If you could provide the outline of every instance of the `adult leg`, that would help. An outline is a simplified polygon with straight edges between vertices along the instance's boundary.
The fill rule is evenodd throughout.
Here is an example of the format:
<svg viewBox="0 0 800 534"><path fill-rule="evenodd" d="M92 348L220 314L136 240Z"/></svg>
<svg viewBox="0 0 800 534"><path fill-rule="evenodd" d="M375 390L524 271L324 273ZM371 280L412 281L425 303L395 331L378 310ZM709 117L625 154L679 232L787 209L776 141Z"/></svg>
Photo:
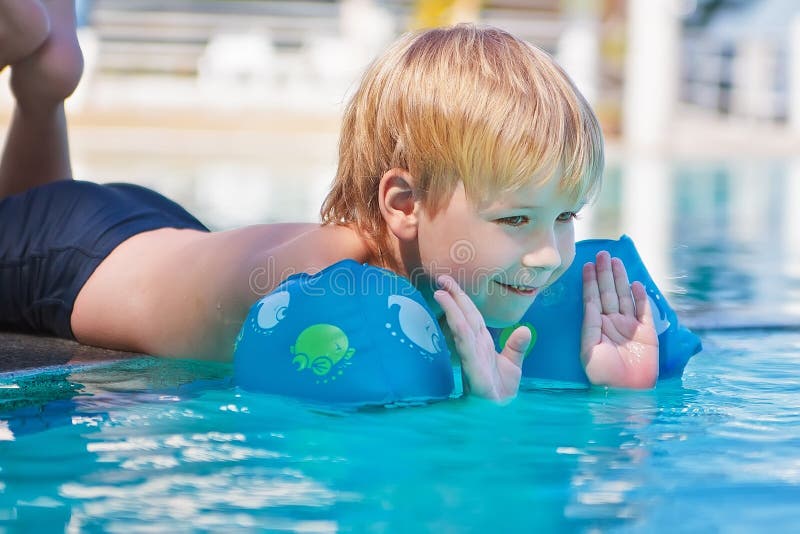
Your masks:
<svg viewBox="0 0 800 534"><path fill-rule="evenodd" d="M0 33L0 49L7 50L6 43L21 42L21 35L37 30L45 33L39 45L25 55L24 46L12 47L15 52L2 59L9 62L11 70L11 86L16 102L0 162L0 198L57 180L72 178L64 103L64 99L74 91L82 74L83 62L75 31L76 20L74 0L1 0L0 15L6 31ZM27 41L35 43L36 39L31 37Z"/></svg>

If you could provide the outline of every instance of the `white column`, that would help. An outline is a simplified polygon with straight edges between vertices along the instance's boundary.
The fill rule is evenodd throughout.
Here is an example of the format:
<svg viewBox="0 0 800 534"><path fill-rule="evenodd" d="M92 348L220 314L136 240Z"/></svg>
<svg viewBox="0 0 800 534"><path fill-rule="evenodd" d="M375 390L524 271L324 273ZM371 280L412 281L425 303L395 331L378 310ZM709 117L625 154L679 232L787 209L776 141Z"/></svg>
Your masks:
<svg viewBox="0 0 800 534"><path fill-rule="evenodd" d="M673 212L672 203L673 194L672 190L671 169L662 159L646 157L630 157L623 170L622 180L621 211L621 230L632 238L646 267L659 288L665 293L674 289L673 278L674 274L669 252L674 248L671 226Z"/></svg>
<svg viewBox="0 0 800 534"><path fill-rule="evenodd" d="M74 93L65 102L67 113L73 113L82 111L91 97L91 83L94 76L100 49L100 41L99 37L94 29L87 26L78 28L77 33L79 44L83 54L84 62L84 68L82 77L80 82Z"/></svg>
<svg viewBox="0 0 800 534"><path fill-rule="evenodd" d="M590 105L596 104L599 88L599 20L596 3L590 2L586 4L573 5L566 9L564 29L559 39L557 47L557 60L573 80Z"/></svg>
<svg viewBox="0 0 800 534"><path fill-rule="evenodd" d="M773 71L775 54L771 44L760 39L748 39L738 44L733 67L733 85L732 108L736 114L753 119L768 119L774 114L774 96L771 89L774 79Z"/></svg>
<svg viewBox="0 0 800 534"><path fill-rule="evenodd" d="M662 146L667 138L672 115L674 111L678 92L680 31L679 20L680 6L678 0L627 0L628 23L624 99L624 134L627 145L635 149L656 149Z"/></svg>
<svg viewBox="0 0 800 534"><path fill-rule="evenodd" d="M788 72L789 77L788 96L788 103L789 125L792 132L796 134L800 135L800 15L796 15L793 20L791 25L788 52L788 59L789 63Z"/></svg>

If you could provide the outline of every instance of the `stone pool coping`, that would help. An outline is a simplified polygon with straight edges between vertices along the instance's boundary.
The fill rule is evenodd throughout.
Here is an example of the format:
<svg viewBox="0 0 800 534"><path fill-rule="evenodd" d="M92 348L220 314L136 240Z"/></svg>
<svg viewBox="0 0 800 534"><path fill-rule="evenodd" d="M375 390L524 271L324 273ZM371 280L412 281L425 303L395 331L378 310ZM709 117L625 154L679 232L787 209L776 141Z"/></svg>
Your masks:
<svg viewBox="0 0 800 534"><path fill-rule="evenodd" d="M0 373L9 373L69 365L81 365L97 363L104 363L140 357L142 354L105 349L82 345L74 341L56 338L9 332L0 332Z"/></svg>

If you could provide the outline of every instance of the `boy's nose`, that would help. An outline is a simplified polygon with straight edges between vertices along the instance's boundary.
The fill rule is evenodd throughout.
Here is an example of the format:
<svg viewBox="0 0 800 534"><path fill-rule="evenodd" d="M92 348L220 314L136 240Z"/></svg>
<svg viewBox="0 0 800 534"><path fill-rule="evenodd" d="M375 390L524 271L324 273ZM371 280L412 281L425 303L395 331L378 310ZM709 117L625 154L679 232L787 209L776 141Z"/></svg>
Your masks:
<svg viewBox="0 0 800 534"><path fill-rule="evenodd" d="M546 274L550 274L561 266L562 260L554 235L550 234L545 236L533 243L530 249L522 256L522 265L535 271L536 278L540 278Z"/></svg>

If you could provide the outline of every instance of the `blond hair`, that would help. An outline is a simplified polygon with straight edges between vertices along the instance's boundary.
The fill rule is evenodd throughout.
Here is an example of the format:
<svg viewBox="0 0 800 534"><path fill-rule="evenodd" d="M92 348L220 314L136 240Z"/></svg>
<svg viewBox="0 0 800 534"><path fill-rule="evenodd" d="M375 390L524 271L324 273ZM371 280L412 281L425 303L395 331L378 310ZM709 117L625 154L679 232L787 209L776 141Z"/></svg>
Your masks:
<svg viewBox="0 0 800 534"><path fill-rule="evenodd" d="M404 35L368 68L346 109L341 132L338 169L332 188L320 209L323 223L352 224L371 238L377 253L388 244L388 231L379 211L378 184L386 170L402 167L414 177L423 206L435 213L461 180L470 199L480 202L493 192L513 191L537 176L547 180L558 174L561 188L580 201L597 191L604 162L602 132L593 111L566 74L545 52L499 29L464 24L442 28Z"/></svg>

